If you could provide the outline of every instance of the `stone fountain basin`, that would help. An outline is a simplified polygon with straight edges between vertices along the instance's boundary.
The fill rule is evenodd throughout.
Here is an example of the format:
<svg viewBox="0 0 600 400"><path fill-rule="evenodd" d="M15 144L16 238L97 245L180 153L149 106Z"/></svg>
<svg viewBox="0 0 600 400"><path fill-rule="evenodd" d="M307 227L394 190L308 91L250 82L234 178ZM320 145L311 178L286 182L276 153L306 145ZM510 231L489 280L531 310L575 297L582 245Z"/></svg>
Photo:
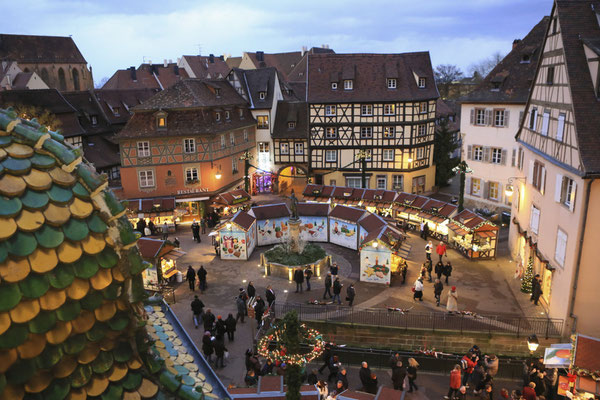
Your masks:
<svg viewBox="0 0 600 400"><path fill-rule="evenodd" d="M305 264L295 265L286 265L268 261L263 253L260 257L262 267L264 267L265 275L270 276L275 276L293 281L293 273L296 268L302 268L303 270L310 266L313 272L313 277L320 277L323 271L328 271L329 267L331 264L331 256L327 255L323 258L314 262Z"/></svg>

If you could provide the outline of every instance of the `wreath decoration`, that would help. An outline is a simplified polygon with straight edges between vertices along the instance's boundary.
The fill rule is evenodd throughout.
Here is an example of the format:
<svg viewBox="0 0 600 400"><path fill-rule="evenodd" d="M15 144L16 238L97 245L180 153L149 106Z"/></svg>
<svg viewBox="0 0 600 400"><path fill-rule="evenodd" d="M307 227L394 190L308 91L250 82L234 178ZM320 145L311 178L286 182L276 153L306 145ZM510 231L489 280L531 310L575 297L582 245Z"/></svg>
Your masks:
<svg viewBox="0 0 600 400"><path fill-rule="evenodd" d="M300 324L300 342L309 346L310 350L308 353L298 354L288 354L285 346L282 342L282 334L285 330L285 325L276 327L266 334L258 341L257 348L258 354L274 362L285 363L289 365L304 365L315 359L321 355L325 346L325 342L321 334L316 330L311 328L307 328L305 324Z"/></svg>

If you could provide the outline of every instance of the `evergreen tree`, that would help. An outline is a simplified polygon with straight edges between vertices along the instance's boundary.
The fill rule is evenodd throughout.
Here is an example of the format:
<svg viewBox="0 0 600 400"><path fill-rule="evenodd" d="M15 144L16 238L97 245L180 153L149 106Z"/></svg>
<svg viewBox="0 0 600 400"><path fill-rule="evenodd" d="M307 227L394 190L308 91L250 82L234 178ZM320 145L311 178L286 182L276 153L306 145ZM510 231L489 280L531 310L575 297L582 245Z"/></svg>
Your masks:
<svg viewBox="0 0 600 400"><path fill-rule="evenodd" d="M534 274L533 271L533 256L530 256L527 265L524 275L522 279L521 287L521 291L525 293L531 293L532 291L532 283Z"/></svg>
<svg viewBox="0 0 600 400"><path fill-rule="evenodd" d="M434 149L434 161L436 165L436 171L435 182L437 187L443 187L448 185L448 180L454 176L454 172L452 170L460 161L458 157L454 158L450 156L458 147L448 126L448 121L446 118L442 118L435 132Z"/></svg>
<svg viewBox="0 0 600 400"><path fill-rule="evenodd" d="M300 324L298 318L297 312L294 310L285 315L282 322L283 330L282 341L288 355L300 353L301 334L300 329ZM286 377L287 385L286 400L301 400L300 389L302 383L301 366L297 364L288 364L286 368Z"/></svg>

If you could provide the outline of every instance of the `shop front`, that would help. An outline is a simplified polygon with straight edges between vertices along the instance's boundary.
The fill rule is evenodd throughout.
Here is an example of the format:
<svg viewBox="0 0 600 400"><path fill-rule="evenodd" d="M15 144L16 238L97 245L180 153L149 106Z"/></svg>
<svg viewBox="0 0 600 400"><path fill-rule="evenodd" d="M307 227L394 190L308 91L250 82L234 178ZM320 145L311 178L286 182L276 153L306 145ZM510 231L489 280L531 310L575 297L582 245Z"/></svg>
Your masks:
<svg viewBox="0 0 600 400"><path fill-rule="evenodd" d="M359 209L340 205L334 208L329 214L329 238L330 242L350 249L357 250L359 246L358 240L359 236L359 228L358 221L362 218L366 211Z"/></svg>
<svg viewBox="0 0 600 400"><path fill-rule="evenodd" d="M300 238L303 240L313 242L326 242L329 240L328 235L328 230L329 222L328 217L330 205L326 203L307 203L298 203L298 215L301 221L300 230Z"/></svg>
<svg viewBox="0 0 600 400"><path fill-rule="evenodd" d="M142 274L145 289L156 291L160 291L160 285L167 282L174 282L178 271L177 264L177 260L186 253L175 247L172 243L168 241L149 238L140 238L138 242L138 247L143 259L151 263L152 267L145 269Z"/></svg>
<svg viewBox="0 0 600 400"><path fill-rule="evenodd" d="M215 229L217 233L216 239L219 244L219 252L221 260L248 260L256 246L256 218L245 211L238 211L231 219L220 223Z"/></svg>
<svg viewBox="0 0 600 400"><path fill-rule="evenodd" d="M386 226L373 231L364 238L359 249L360 253L360 281L379 283L389 285L391 281L391 275L395 274L399 271L399 267L404 260L398 253L401 247L404 237L398 232Z"/></svg>
<svg viewBox="0 0 600 400"><path fill-rule="evenodd" d="M251 197L244 189L238 189L220 194L214 196L211 201L211 207L219 214L220 218L229 218L231 217L240 211L249 209L251 202Z"/></svg>
<svg viewBox="0 0 600 400"><path fill-rule="evenodd" d="M289 236L289 228L288 224L290 217L290 211L285 203L251 207L249 214L256 218L257 242L257 246L261 246L281 243L287 240Z"/></svg>
<svg viewBox="0 0 600 400"><path fill-rule="evenodd" d="M206 202L210 200L210 196L195 196L191 197L180 197L176 198L176 208L175 212L178 222L190 222L194 220L199 221L207 215L207 211Z"/></svg>
<svg viewBox="0 0 600 400"><path fill-rule="evenodd" d="M571 359L572 361L569 370L569 392L566 396L575 400L588 400L597 399L600 395L600 358L597 356L600 355L600 338L598 338L577 334L573 340L573 349Z"/></svg>
<svg viewBox="0 0 600 400"><path fill-rule="evenodd" d="M276 179L276 175L269 172L258 172L258 171L252 174L252 195L267 193L273 193L273 186Z"/></svg>
<svg viewBox="0 0 600 400"><path fill-rule="evenodd" d="M175 233L177 224L181 221L177 218L176 209L176 202L175 198L153 198L149 199L138 199L129 201L127 214L130 221L138 230L143 230L147 225L151 230L153 235L162 233L166 226L168 233Z"/></svg>
<svg viewBox="0 0 600 400"><path fill-rule="evenodd" d="M449 233L449 243L455 247L460 252L468 258L473 259L495 259L497 247L498 226L487 220L468 210L464 210L448 222Z"/></svg>

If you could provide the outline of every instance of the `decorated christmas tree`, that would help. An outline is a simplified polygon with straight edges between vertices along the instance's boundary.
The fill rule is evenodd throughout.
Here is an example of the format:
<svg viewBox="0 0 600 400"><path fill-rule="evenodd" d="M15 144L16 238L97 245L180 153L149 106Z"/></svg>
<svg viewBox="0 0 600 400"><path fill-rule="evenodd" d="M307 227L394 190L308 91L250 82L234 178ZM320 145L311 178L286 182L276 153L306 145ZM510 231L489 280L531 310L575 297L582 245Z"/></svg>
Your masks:
<svg viewBox="0 0 600 400"><path fill-rule="evenodd" d="M534 274L533 273L533 257L531 256L530 255L524 275L522 279L521 287L521 291L525 293L531 293L532 291L532 283Z"/></svg>

